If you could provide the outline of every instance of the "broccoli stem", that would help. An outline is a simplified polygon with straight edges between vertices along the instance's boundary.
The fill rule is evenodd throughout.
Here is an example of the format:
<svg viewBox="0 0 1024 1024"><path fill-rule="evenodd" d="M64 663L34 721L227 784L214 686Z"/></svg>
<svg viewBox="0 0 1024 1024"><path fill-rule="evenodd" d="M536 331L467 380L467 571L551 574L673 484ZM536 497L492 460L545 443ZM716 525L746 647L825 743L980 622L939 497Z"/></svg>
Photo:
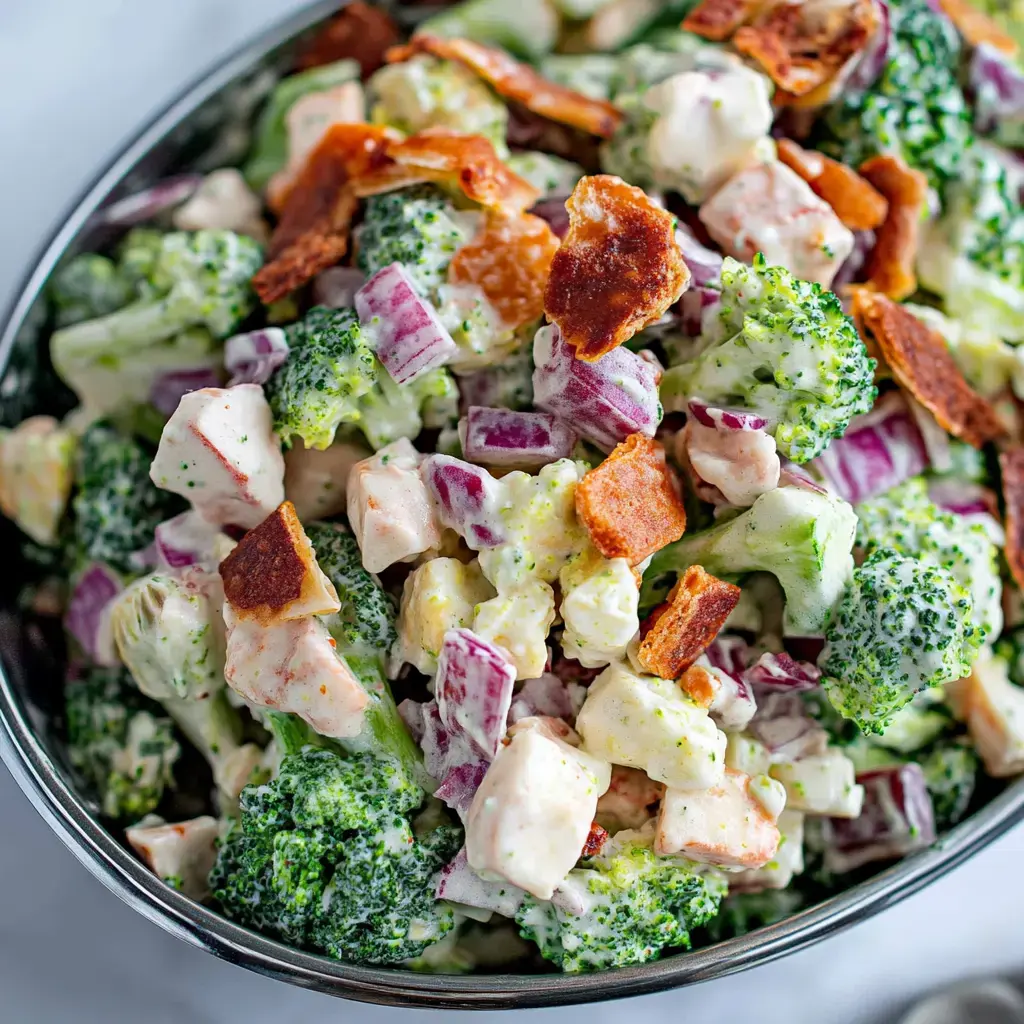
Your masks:
<svg viewBox="0 0 1024 1024"><path fill-rule="evenodd" d="M55 363L84 358L89 359L114 352L121 356L171 337L187 326L188 322L171 313L173 292L168 297L154 302L137 302L116 312L57 331L52 337L51 344Z"/></svg>

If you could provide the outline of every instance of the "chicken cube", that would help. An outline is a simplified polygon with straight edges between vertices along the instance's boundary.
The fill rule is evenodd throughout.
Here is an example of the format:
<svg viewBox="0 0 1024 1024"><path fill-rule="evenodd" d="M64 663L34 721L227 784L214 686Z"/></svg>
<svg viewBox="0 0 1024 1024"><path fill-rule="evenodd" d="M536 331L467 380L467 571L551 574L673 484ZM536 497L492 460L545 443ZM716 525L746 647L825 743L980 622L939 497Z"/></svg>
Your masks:
<svg viewBox="0 0 1024 1024"><path fill-rule="evenodd" d="M599 799L595 821L612 835L627 829L638 830L653 818L657 805L666 790L664 785L649 778L644 772L637 769L613 765L609 788Z"/></svg>
<svg viewBox="0 0 1024 1024"><path fill-rule="evenodd" d="M737 174L700 207L699 216L713 239L720 244L727 254L750 264L759 251L770 265L782 266L801 279L829 287L839 268L853 250L853 233L844 226L827 203L816 195L807 183L788 167L780 162L771 162L746 169Z"/></svg>
<svg viewBox="0 0 1024 1024"><path fill-rule="evenodd" d="M784 889L790 885L794 876L804 871L803 843L805 814L787 808L780 814L777 823L780 837L776 854L762 867L739 872L730 876L729 881L730 892L753 892Z"/></svg>
<svg viewBox="0 0 1024 1024"><path fill-rule="evenodd" d="M959 717L966 721L969 733L989 775L996 777L1008 777L1024 772L1024 689L1009 680L1006 662L983 651L974 665L971 675L960 689L958 703Z"/></svg>
<svg viewBox="0 0 1024 1024"><path fill-rule="evenodd" d="M124 831L126 839L146 865L161 879L191 898L201 900L209 896L208 877L217 856L216 845L221 829L220 821L208 815L176 823L167 823L153 814Z"/></svg>
<svg viewBox="0 0 1024 1024"><path fill-rule="evenodd" d="M555 617L554 592L548 584L537 581L531 581L477 605L472 630L483 638L504 649L515 666L518 680L538 678L543 674L548 660L547 637Z"/></svg>
<svg viewBox="0 0 1024 1024"><path fill-rule="evenodd" d="M726 752L726 766L752 776L768 773L772 763L771 754L763 744L751 736L741 733L734 732L728 734L728 740Z"/></svg>
<svg viewBox="0 0 1024 1024"><path fill-rule="evenodd" d="M260 385L242 384L227 389L205 388L184 395L165 426L149 474L156 486L181 495L191 502L198 513L214 525L234 525L249 529L261 523L284 499L284 463L278 439L273 431L271 412Z"/></svg>
<svg viewBox="0 0 1024 1024"><path fill-rule="evenodd" d="M469 866L484 879L507 881L547 901L575 865L588 838L600 795L608 788L612 766L568 744L547 718L526 718L514 725L509 743L501 748L483 778L466 818L466 849Z"/></svg>
<svg viewBox="0 0 1024 1024"><path fill-rule="evenodd" d="M262 216L262 201L249 187L241 173L236 168L221 168L206 175L194 195L173 213L172 221L175 228L188 231L209 230L226 230L249 235L262 243L266 241L269 233Z"/></svg>
<svg viewBox="0 0 1024 1024"><path fill-rule="evenodd" d="M787 804L791 809L831 817L854 818L859 816L864 801L864 788L855 782L855 768L852 761L837 751L831 750L822 755L805 757L792 762L773 764L770 770L771 777L781 782L785 788Z"/></svg>
<svg viewBox="0 0 1024 1024"><path fill-rule="evenodd" d="M295 507L299 517L303 522L334 517L347 511L347 483L351 470L356 464L372 455L370 449L362 444L345 441L338 441L325 449L308 448L303 444L293 445L284 455L285 472L284 481L285 496Z"/></svg>

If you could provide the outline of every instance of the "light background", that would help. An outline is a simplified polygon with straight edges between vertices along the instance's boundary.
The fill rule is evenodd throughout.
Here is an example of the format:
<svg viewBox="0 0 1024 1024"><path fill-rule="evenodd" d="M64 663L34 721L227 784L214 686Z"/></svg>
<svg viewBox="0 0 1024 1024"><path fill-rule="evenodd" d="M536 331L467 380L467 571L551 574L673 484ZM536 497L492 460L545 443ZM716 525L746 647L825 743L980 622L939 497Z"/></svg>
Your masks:
<svg viewBox="0 0 1024 1024"><path fill-rule="evenodd" d="M60 214L134 130L193 76L273 21L302 5L294 0L0 0L0 309ZM0 1020L5 1024L213 1024L306 1024L313 1019L374 1023L426 1020L428 1014L339 1002L244 972L170 937L120 903L64 850L0 766ZM988 971L1019 971L1024 963L1024 830L1018 829L953 874L879 918L782 962L685 991L580 1009L534 1011L531 1019L546 1024L603 1024L626 1016L655 1024L689 1020L710 1024L848 1024L892 1018L911 998L929 988ZM522 1020L524 1014L489 1013L482 1020Z"/></svg>

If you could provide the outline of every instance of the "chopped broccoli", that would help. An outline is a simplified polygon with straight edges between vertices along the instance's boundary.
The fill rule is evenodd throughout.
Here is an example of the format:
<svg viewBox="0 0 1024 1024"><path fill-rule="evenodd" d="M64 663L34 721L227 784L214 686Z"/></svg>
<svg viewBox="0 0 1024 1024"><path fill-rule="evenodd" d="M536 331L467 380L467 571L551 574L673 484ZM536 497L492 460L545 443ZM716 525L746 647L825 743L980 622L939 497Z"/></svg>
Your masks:
<svg viewBox="0 0 1024 1024"><path fill-rule="evenodd" d="M806 898L798 889L790 888L775 890L770 889L758 892L742 892L731 894L722 902L720 913L707 924L708 936L716 942L740 936L783 920L794 914L804 906Z"/></svg>
<svg viewBox="0 0 1024 1024"><path fill-rule="evenodd" d="M853 567L852 550L857 521L852 508L840 499L789 485L765 493L744 513L701 532L685 536L656 554L644 577L640 606L649 610L663 598L676 573L682 573L689 565L698 564L714 575L737 575L762 570L774 574L786 594L784 626L788 635L820 635L831 608L848 583Z"/></svg>
<svg viewBox="0 0 1024 1024"><path fill-rule="evenodd" d="M610 100L613 96L615 84L619 78L622 59L620 55L590 52L578 54L550 54L540 62L539 69L542 75L549 80L595 99Z"/></svg>
<svg viewBox="0 0 1024 1024"><path fill-rule="evenodd" d="M121 274L116 264L108 258L94 253L82 253L74 258L56 272L48 284L49 296L55 310L55 322L58 327L63 327L109 314L123 307L135 297L130 283Z"/></svg>
<svg viewBox="0 0 1024 1024"><path fill-rule="evenodd" d="M937 743L927 755L918 760L924 773L926 785L931 796L937 829L948 829L960 821L966 813L971 801L979 768L979 758L971 746L960 742L948 743Z"/></svg>
<svg viewBox="0 0 1024 1024"><path fill-rule="evenodd" d="M966 676L982 644L984 632L972 623L972 602L969 592L947 571L880 546L858 568L830 618L825 633L826 643L818 662L827 677L823 683L830 703L845 717L855 722L865 732L883 733L894 712L907 705L916 693Z"/></svg>
<svg viewBox="0 0 1024 1024"><path fill-rule="evenodd" d="M65 688L65 704L69 758L96 792L105 815L129 823L142 818L158 805L166 788L172 784L172 768L180 753L170 719L164 716L159 705L140 694L123 670L90 669L83 678L68 682Z"/></svg>
<svg viewBox="0 0 1024 1024"><path fill-rule="evenodd" d="M704 925L716 914L727 887L721 876L678 857L659 857L654 853L649 836L634 832L619 833L602 854L586 861L583 868L573 869L561 886L585 907L579 915L528 895L516 915L522 936L536 943L542 955L568 973L638 964L658 959L665 947L690 947L690 931Z"/></svg>
<svg viewBox="0 0 1024 1024"><path fill-rule="evenodd" d="M581 166L563 158L539 151L531 150L523 150L512 154L506 161L507 166L541 192L541 198L562 197L569 195L586 172Z"/></svg>
<svg viewBox="0 0 1024 1024"><path fill-rule="evenodd" d="M141 226L132 228L117 247L118 266L122 276L129 284L133 290L135 298L147 298L155 294L151 279L162 249L164 232L157 228Z"/></svg>
<svg viewBox="0 0 1024 1024"><path fill-rule="evenodd" d="M879 547L890 548L905 556L916 558L927 564L948 570L971 594L974 620L989 638L999 635L1002 627L1001 586L998 561L998 551L982 525L968 522L959 516L943 511L929 500L925 478L916 476L883 495L861 504L856 510L858 517L857 546L869 553Z"/></svg>
<svg viewBox="0 0 1024 1024"><path fill-rule="evenodd" d="M150 454L134 440L124 436L108 423L93 424L82 436L79 446L76 480L78 491L71 504L75 518L72 555L74 564L80 567L90 562L102 562L124 574L138 572L131 556L153 542L155 526L183 509L181 498L156 488L149 478Z"/></svg>
<svg viewBox="0 0 1024 1024"><path fill-rule="evenodd" d="M363 754L344 758L333 750L308 748L285 755L276 778L263 786L248 786L241 795L241 821L223 839L210 881L215 898L229 918L302 947L359 963L388 964L414 957L451 930L454 922L450 907L434 899L437 872L457 852L462 832L446 825L422 836L414 835L408 816L423 802L425 794L397 762Z"/></svg>
<svg viewBox="0 0 1024 1024"><path fill-rule="evenodd" d="M494 44L528 60L534 60L551 51L559 35L560 18L548 0L522 0L512 5L505 0L464 0L434 15L420 24L419 31L444 37L462 37L486 44Z"/></svg>
<svg viewBox="0 0 1024 1024"><path fill-rule="evenodd" d="M782 454L801 464L822 453L832 438L842 436L853 416L870 410L878 393L873 381L875 365L854 325L833 293L797 279L782 267L768 267L760 254L750 268L727 257L723 265L721 311L705 328L705 347L694 361L670 369L663 378L661 392L666 409L682 409L688 399L699 397L714 405L736 406L752 410L764 416Z"/></svg>

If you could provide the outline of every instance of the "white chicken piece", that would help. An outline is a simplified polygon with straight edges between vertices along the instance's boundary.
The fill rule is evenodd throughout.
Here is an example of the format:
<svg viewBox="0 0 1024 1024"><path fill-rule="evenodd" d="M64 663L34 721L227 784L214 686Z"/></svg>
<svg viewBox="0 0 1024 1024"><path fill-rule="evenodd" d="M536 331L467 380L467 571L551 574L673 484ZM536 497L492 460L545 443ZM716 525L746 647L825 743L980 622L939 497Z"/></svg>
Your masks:
<svg viewBox="0 0 1024 1024"><path fill-rule="evenodd" d="M590 831L599 797L610 785L611 765L572 746L562 738L568 728L556 720L534 717L521 720L509 731L510 741L498 751L474 797L466 819L466 849L469 866L484 879L508 881L541 899L550 899L556 887L576 864Z"/></svg>
<svg viewBox="0 0 1024 1024"><path fill-rule="evenodd" d="M699 216L711 236L727 254L750 264L757 253L763 253L768 264L785 267L798 278L829 288L836 273L853 249L854 239L851 231L843 225L829 205L816 195L805 181L784 164L776 161L748 168L738 173L700 207Z"/></svg>
<svg viewBox="0 0 1024 1024"><path fill-rule="evenodd" d="M751 776L768 773L772 763L771 755L767 748L755 738L738 732L727 733L728 739L726 754L726 764L727 768L735 769Z"/></svg>
<svg viewBox="0 0 1024 1024"><path fill-rule="evenodd" d="M349 521L360 548L364 568L371 572L379 572L397 562L409 561L441 543L441 528L419 469L421 458L408 438L401 438L353 466L348 476L347 507Z"/></svg>
<svg viewBox="0 0 1024 1024"><path fill-rule="evenodd" d="M248 235L263 243L269 236L268 228L261 215L262 203L258 196L250 189L242 174L236 168L222 168L207 174L193 196L173 213L172 222L175 228L188 231L209 230L226 230Z"/></svg>
<svg viewBox="0 0 1024 1024"><path fill-rule="evenodd" d="M774 438L764 430L720 430L702 424L690 416L683 430L683 442L689 463L701 480L718 488L730 504L741 508L750 506L761 495L777 487L780 479L781 465Z"/></svg>
<svg viewBox="0 0 1024 1024"><path fill-rule="evenodd" d="M149 815L137 824L126 829L126 839L146 865L165 882L195 900L201 900L209 896L208 877L217 859L216 842L221 830L221 823L212 816L206 815L176 823L165 823L159 816Z"/></svg>
<svg viewBox="0 0 1024 1024"><path fill-rule="evenodd" d="M764 775L752 778L732 769L727 769L720 784L699 792L667 789L661 803L656 825L655 850L659 855L681 854L692 860L724 868L756 869L766 865L777 852L780 836L776 821L785 804L785 793L781 784Z"/></svg>
<svg viewBox="0 0 1024 1024"><path fill-rule="evenodd" d="M252 620L238 620L230 605L225 605L227 643L225 677L232 689L251 704L297 715L321 735L338 738L353 738L361 733L369 698L367 692L335 650L335 644L323 622L315 616L281 622L268 626Z"/></svg>
<svg viewBox="0 0 1024 1024"><path fill-rule="evenodd" d="M554 591L547 583L531 581L477 605L472 628L477 635L504 649L515 666L517 680L538 678L544 673L548 659L547 637L555 617Z"/></svg>
<svg viewBox="0 0 1024 1024"><path fill-rule="evenodd" d="M278 439L273 431L271 411L259 384L241 384L228 389L205 388L184 395L163 430L157 452L150 469L150 477L156 486L187 498L202 517L214 525L235 525L249 529L259 524L284 501L284 463Z"/></svg>
<svg viewBox="0 0 1024 1024"><path fill-rule="evenodd" d="M794 876L804 871L803 843L805 814L785 808L778 818L777 825L780 835L777 851L771 859L761 867L732 874L729 879L730 892L753 892L784 889L790 885Z"/></svg>
<svg viewBox="0 0 1024 1024"><path fill-rule="evenodd" d="M451 629L472 627L476 606L494 596L494 590L484 577L476 561L466 564L454 558L438 557L423 563L405 580L398 621L399 653L402 662L408 662L425 675L433 675L437 669L437 659L445 634Z"/></svg>
<svg viewBox="0 0 1024 1024"><path fill-rule="evenodd" d="M686 697L674 682L639 674L626 664L618 663L608 667L590 686L586 700L577 717L576 728L582 737L584 750L613 763L643 769L650 778L678 789L703 789L720 784L724 775L726 735L718 730L705 709Z"/></svg>
<svg viewBox="0 0 1024 1024"><path fill-rule="evenodd" d="M855 767L852 761L835 750L829 750L825 754L802 758L796 761L774 764L770 770L771 777L781 782L785 788L787 806L791 809L829 817L857 818L863 806L864 788L855 782Z"/></svg>
<svg viewBox="0 0 1024 1024"><path fill-rule="evenodd" d="M958 717L965 721L973 743L984 763L987 774L996 777L1008 777L1024 772L1024 689L1009 680L1006 661L993 656L988 649L983 649L974 665L970 676L956 684L953 705Z"/></svg>
<svg viewBox="0 0 1024 1024"><path fill-rule="evenodd" d="M613 765L610 784L605 793L599 798L595 820L612 835L624 830L641 828L653 818L654 809L666 790L664 785L649 778L643 771L618 765Z"/></svg>
<svg viewBox="0 0 1024 1024"><path fill-rule="evenodd" d="M297 515L304 522L336 516L347 511L347 483L351 470L357 463L370 457L372 453L368 447L357 442L337 441L325 449L310 448L302 444L293 445L284 455L285 472L284 481L285 497L295 505Z"/></svg>

